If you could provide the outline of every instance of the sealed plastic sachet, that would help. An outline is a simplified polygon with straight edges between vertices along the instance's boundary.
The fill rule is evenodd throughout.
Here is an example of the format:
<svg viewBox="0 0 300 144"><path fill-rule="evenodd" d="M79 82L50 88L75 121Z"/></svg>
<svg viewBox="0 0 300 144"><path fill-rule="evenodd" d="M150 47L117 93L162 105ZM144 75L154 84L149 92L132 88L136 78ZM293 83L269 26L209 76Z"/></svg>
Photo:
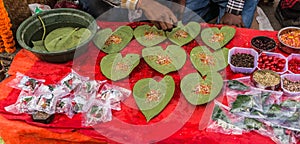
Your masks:
<svg viewBox="0 0 300 144"><path fill-rule="evenodd" d="M38 99L39 98L32 93L33 92L28 92L23 90L19 95L18 99L17 99L16 103L13 104L6 107L5 106L5 110L14 114L19 114L26 113L30 114L34 112L35 111L35 107Z"/></svg>
<svg viewBox="0 0 300 144"><path fill-rule="evenodd" d="M111 109L100 101L96 100L95 100L91 103L90 104L88 110L83 114L83 118L82 125L85 126L93 126L97 124L104 123L102 122L107 122L112 120L112 114Z"/></svg>
<svg viewBox="0 0 300 144"><path fill-rule="evenodd" d="M80 88L77 88L75 92L76 93L81 93L83 92L89 94L93 94L94 92L98 92L99 89L101 85L103 85L106 81L107 80L102 81L94 80L88 80L86 81L82 81L82 85L81 83Z"/></svg>
<svg viewBox="0 0 300 144"><path fill-rule="evenodd" d="M118 110L120 110L120 101L122 101L126 99L131 93L131 91L127 89L117 86L116 86L109 84L105 84L101 89L99 93L97 94L96 99L103 101L106 103L110 103L109 104L111 107L111 109Z"/></svg>
<svg viewBox="0 0 300 144"><path fill-rule="evenodd" d="M80 75L73 70L69 73L69 74L60 81L60 84L63 85L66 90L66 91L70 92L76 89L76 88L80 88L79 86L85 81L86 81L90 78L80 76Z"/></svg>
<svg viewBox="0 0 300 144"><path fill-rule="evenodd" d="M72 109L72 98L69 96L64 96L66 97L62 97L57 100L56 107L56 113L61 113L66 115L70 118L72 118L74 115L74 113Z"/></svg>
<svg viewBox="0 0 300 144"><path fill-rule="evenodd" d="M230 113L230 108L226 106L215 100L215 102L214 100L215 106L212 115L211 120L206 130L206 131L211 132L216 132L226 134L241 135L243 132L242 126L243 124L243 117Z"/></svg>
<svg viewBox="0 0 300 144"><path fill-rule="evenodd" d="M11 81L7 84L9 86L16 89L23 90L28 92L31 91L29 92L34 92L40 85L41 84L45 82L46 81L42 79L38 79L32 78L23 74L19 72L17 72L16 75L16 77Z"/></svg>
<svg viewBox="0 0 300 144"><path fill-rule="evenodd" d="M71 102L72 106L72 110L76 113L79 113L86 112L88 108L87 108L86 104L87 105L89 101L93 101L94 100L96 96L96 92L90 94L83 92L79 92L75 94L73 94L73 98Z"/></svg>

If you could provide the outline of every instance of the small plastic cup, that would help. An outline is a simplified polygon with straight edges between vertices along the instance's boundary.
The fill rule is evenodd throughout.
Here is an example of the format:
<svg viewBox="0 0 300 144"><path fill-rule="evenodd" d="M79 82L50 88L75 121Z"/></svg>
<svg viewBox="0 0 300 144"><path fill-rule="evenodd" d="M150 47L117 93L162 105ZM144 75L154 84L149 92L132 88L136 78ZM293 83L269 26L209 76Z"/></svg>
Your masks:
<svg viewBox="0 0 300 144"><path fill-rule="evenodd" d="M261 53L260 53L258 58L261 57L261 56L263 53L267 55L268 56L275 56L273 57L284 59L286 61L284 66L284 67L281 72L277 72L278 74L282 74L286 72L287 72L288 68L288 64L287 60L288 61L286 57L279 53L269 52L263 52ZM257 67L260 71L261 68L258 66Z"/></svg>
<svg viewBox="0 0 300 144"><path fill-rule="evenodd" d="M300 73L296 73L290 70L289 62L293 59L295 58L299 60L300 60L300 54L297 54L294 53L290 54L287 58L287 69L289 73L296 74L300 74Z"/></svg>
<svg viewBox="0 0 300 144"><path fill-rule="evenodd" d="M229 50L228 61L229 64L231 69L234 73L242 73L247 74L251 73L255 70L257 66L258 54L254 49L250 48L234 47L233 48ZM237 67L232 64L231 63L231 59L232 55L239 54L237 53L252 54L250 55L254 56L254 66L253 68L241 67Z"/></svg>
<svg viewBox="0 0 300 144"><path fill-rule="evenodd" d="M283 91L286 96L292 96L292 97L296 96L300 96L300 91L298 92L294 92L290 91L285 88L284 88L283 84L284 85L283 81L285 78L292 81L300 81L300 74L283 74L285 75L281 75L281 87Z"/></svg>

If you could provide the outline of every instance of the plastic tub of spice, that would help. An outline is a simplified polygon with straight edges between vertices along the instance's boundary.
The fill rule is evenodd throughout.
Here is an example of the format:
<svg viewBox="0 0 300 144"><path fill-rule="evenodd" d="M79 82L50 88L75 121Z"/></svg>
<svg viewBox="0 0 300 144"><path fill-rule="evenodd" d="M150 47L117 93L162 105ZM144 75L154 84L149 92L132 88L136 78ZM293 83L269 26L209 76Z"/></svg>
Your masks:
<svg viewBox="0 0 300 144"><path fill-rule="evenodd" d="M293 54L295 53L291 54L287 57L288 67L288 71L291 73L296 74L300 74L300 54Z"/></svg>
<svg viewBox="0 0 300 144"><path fill-rule="evenodd" d="M255 87L257 87L263 89L274 90L279 88L280 86L281 79L279 74L273 71L269 70L256 70L251 77L253 83Z"/></svg>
<svg viewBox="0 0 300 144"><path fill-rule="evenodd" d="M288 96L299 96L300 94L300 74L285 74L281 76L281 87L285 95L286 94Z"/></svg>
<svg viewBox="0 0 300 144"><path fill-rule="evenodd" d="M282 74L286 72L288 68L288 66L286 57L279 53L269 52L263 52L259 55L258 60L258 69L266 69L274 71L280 74Z"/></svg>
<svg viewBox="0 0 300 144"><path fill-rule="evenodd" d="M233 47L233 48L229 50L228 61L229 64L231 69L234 73L247 73L245 74L251 73L255 70L257 66L258 54L256 51L250 48Z"/></svg>

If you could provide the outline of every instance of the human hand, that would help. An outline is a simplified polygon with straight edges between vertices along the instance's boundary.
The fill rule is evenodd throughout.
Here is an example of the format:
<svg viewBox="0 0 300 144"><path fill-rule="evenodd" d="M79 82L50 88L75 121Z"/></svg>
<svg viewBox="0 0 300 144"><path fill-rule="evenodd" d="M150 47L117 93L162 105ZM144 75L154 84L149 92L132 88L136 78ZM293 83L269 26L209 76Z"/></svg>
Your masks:
<svg viewBox="0 0 300 144"><path fill-rule="evenodd" d="M220 22L221 24L230 25L234 25L238 27L245 27L243 22L242 20L242 16L240 15L236 15L228 13L225 13L223 17L221 18Z"/></svg>
<svg viewBox="0 0 300 144"><path fill-rule="evenodd" d="M173 28L174 24L176 24L178 20L171 10L167 7L154 0L139 0L138 6L137 7L143 10L145 15L157 28L165 30L169 30Z"/></svg>

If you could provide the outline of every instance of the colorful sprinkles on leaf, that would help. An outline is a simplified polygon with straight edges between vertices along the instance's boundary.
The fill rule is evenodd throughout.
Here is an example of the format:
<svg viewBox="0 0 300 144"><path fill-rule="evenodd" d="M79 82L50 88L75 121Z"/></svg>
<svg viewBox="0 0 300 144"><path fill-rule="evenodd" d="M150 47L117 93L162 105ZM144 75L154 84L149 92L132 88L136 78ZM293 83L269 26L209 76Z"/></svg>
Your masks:
<svg viewBox="0 0 300 144"><path fill-rule="evenodd" d="M170 57L168 56L166 56L158 55L156 61L157 64L162 65L167 65L171 63L172 63L172 61Z"/></svg>
<svg viewBox="0 0 300 144"><path fill-rule="evenodd" d="M224 40L224 34L222 33L215 33L215 35L214 33L209 41L212 42L220 42Z"/></svg>
<svg viewBox="0 0 300 144"><path fill-rule="evenodd" d="M157 90L151 90L146 94L146 98L148 102L159 101L161 96L160 92Z"/></svg>
<svg viewBox="0 0 300 144"><path fill-rule="evenodd" d="M175 38L187 38L188 37L188 33L185 31L183 30L179 30L175 32Z"/></svg>
<svg viewBox="0 0 300 144"><path fill-rule="evenodd" d="M194 93L196 94L207 95L211 93L211 85L207 84L200 84L196 86L193 90Z"/></svg>
<svg viewBox="0 0 300 144"><path fill-rule="evenodd" d="M122 38L118 36L114 35L111 35L105 43L106 46L108 46L112 44L120 44L122 42Z"/></svg>
<svg viewBox="0 0 300 144"><path fill-rule="evenodd" d="M201 62L206 65L215 65L215 60L213 56L205 54L206 53L199 53L199 55L198 56Z"/></svg>

